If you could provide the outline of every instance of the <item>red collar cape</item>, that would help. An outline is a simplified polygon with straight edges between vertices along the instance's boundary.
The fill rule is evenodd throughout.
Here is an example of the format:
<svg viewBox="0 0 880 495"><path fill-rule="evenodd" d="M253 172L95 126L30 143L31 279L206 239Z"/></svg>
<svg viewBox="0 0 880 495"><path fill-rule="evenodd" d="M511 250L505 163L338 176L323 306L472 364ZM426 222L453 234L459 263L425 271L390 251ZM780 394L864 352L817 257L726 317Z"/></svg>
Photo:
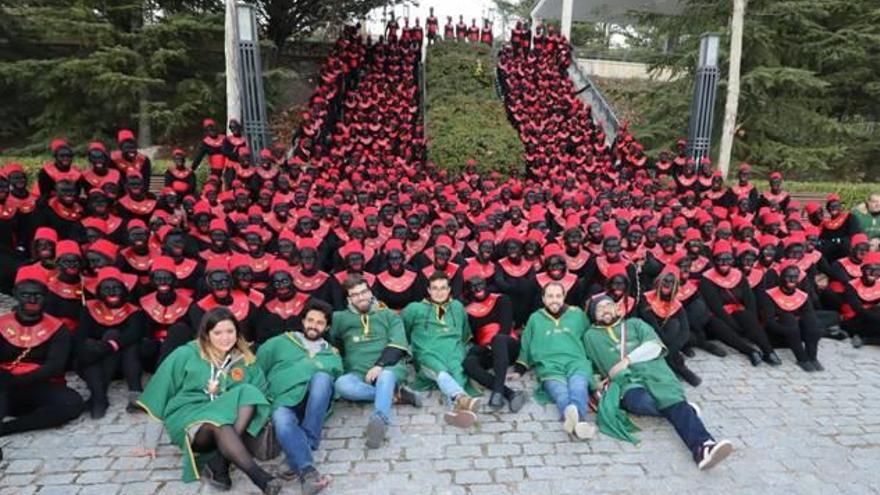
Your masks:
<svg viewBox="0 0 880 495"><path fill-rule="evenodd" d="M478 273L480 277L487 281L491 281L496 271L496 268L494 264L490 262L485 263L481 263L474 257L468 264L467 266L472 266L478 268Z"/></svg>
<svg viewBox="0 0 880 495"><path fill-rule="evenodd" d="M466 310L469 315L476 318L481 318L487 316L494 309L497 302L501 296L495 293L491 293L482 301L473 301L466 306Z"/></svg>
<svg viewBox="0 0 880 495"><path fill-rule="evenodd" d="M22 325L15 317L14 313L8 313L0 317L0 335L13 346L26 349L36 347L48 341L57 331L63 327L63 322L59 319L44 313L40 321L33 325L29 326Z"/></svg>
<svg viewBox="0 0 880 495"><path fill-rule="evenodd" d="M835 230L843 226L849 216L849 212L844 211L836 218L827 218L823 220L822 227L823 230Z"/></svg>
<svg viewBox="0 0 880 495"><path fill-rule="evenodd" d="M185 279L191 275L196 268L198 264L195 260L189 258L185 258L179 263L175 263L174 268L176 277L179 281Z"/></svg>
<svg viewBox="0 0 880 495"><path fill-rule="evenodd" d="M102 176L97 174L92 169L88 169L82 172L82 178L94 188L101 188L104 184L113 183L119 183L121 176L118 170L113 168L109 168L106 174Z"/></svg>
<svg viewBox="0 0 880 495"><path fill-rule="evenodd" d="M214 148L214 153L220 153L219 147L221 149L227 139L226 135L219 135L215 138L208 136L204 136L202 140L205 145L211 148Z"/></svg>
<svg viewBox="0 0 880 495"><path fill-rule="evenodd" d="M366 272L362 272L357 274L362 276L369 286L373 285L376 279L376 275ZM345 270L333 274L337 281L341 284L345 281L349 274L349 271Z"/></svg>
<svg viewBox="0 0 880 495"><path fill-rule="evenodd" d="M249 254L248 256L250 260L250 265L254 272L259 274L267 271L269 267L276 259L273 254L265 253L259 258L255 258Z"/></svg>
<svg viewBox="0 0 880 495"><path fill-rule="evenodd" d="M573 256L568 255L566 250L563 251L567 266L569 271L575 271L579 270L584 267L591 256L590 252L584 249L579 249L577 255Z"/></svg>
<svg viewBox="0 0 880 495"><path fill-rule="evenodd" d="M232 252L228 250L223 252L216 252L209 248L204 250L200 251L199 256L207 262L217 258L227 258L231 256Z"/></svg>
<svg viewBox="0 0 880 495"><path fill-rule="evenodd" d="M605 255L600 255L595 258L597 267L603 278L607 279L609 271L612 266L618 265L627 268L628 264L624 259L614 262L609 262Z"/></svg>
<svg viewBox="0 0 880 495"><path fill-rule="evenodd" d="M703 196L711 200L715 200L720 199L727 192L723 189L717 191L709 189L703 192Z"/></svg>
<svg viewBox="0 0 880 495"><path fill-rule="evenodd" d="M137 215L148 215L152 213L157 203L155 199L147 197L139 201L135 200L126 194L117 201L119 205L126 210Z"/></svg>
<svg viewBox="0 0 880 495"><path fill-rule="evenodd" d="M306 304L310 298L307 294L300 293L296 293L289 301L282 301L277 298L273 298L266 303L265 308L267 311L278 316L283 320L296 316L300 316Z"/></svg>
<svg viewBox="0 0 880 495"><path fill-rule="evenodd" d="M706 177L702 175L698 175L698 182L702 185L708 187L710 187L712 183L713 178L712 176Z"/></svg>
<svg viewBox="0 0 880 495"><path fill-rule="evenodd" d="M454 278L458 271L460 265L448 261L444 271L450 279ZM437 271L433 264L432 264L425 267L421 270L422 274L427 278Z"/></svg>
<svg viewBox="0 0 880 495"><path fill-rule="evenodd" d="M299 291L309 293L313 292L319 288L329 279L329 275L325 272L321 271L317 271L314 275L310 276L303 274L300 267L296 267L292 269L292 276L295 287Z"/></svg>
<svg viewBox="0 0 880 495"><path fill-rule="evenodd" d="M237 177L247 179L251 177L256 174L256 169L251 166L247 168L242 167L239 162L229 162Z"/></svg>
<svg viewBox="0 0 880 495"><path fill-rule="evenodd" d="M850 284L856 292L862 302L872 306L880 301L880 283L876 283L872 286L866 286L860 278L850 281Z"/></svg>
<svg viewBox="0 0 880 495"><path fill-rule="evenodd" d="M6 201L7 205L15 207L18 212L25 214L33 212L36 208L38 196L30 193L26 198L18 198L10 193Z"/></svg>
<svg viewBox="0 0 880 495"><path fill-rule="evenodd" d="M671 161L667 161L659 160L655 162L655 166L657 170L665 172L670 170L673 164Z"/></svg>
<svg viewBox="0 0 880 495"><path fill-rule="evenodd" d="M747 276L748 283L752 289L756 288L764 278L766 273L766 268L757 263L752 267L752 269Z"/></svg>
<svg viewBox="0 0 880 495"><path fill-rule="evenodd" d="M594 255L597 256L601 255L603 251L603 247L601 242L597 243L589 243L585 246L588 251Z"/></svg>
<svg viewBox="0 0 880 495"><path fill-rule="evenodd" d="M645 299L653 313L660 318L665 319L675 314L682 309L682 305L681 300L677 297L671 301L668 302L661 299L659 293L655 290L645 292Z"/></svg>
<svg viewBox="0 0 880 495"><path fill-rule="evenodd" d="M193 298L188 294L178 291L174 302L168 306L164 306L158 301L156 292L150 293L140 298L139 303L149 318L160 325L169 326L175 323L185 316L193 302Z"/></svg>
<svg viewBox="0 0 880 495"><path fill-rule="evenodd" d="M807 301L808 297L807 293L799 289L795 289L794 293L790 295L785 294L779 287L774 287L766 291L767 294L779 308L786 312L792 312L797 310L803 306ZM880 291L878 291L878 296L880 296Z"/></svg>
<svg viewBox="0 0 880 495"><path fill-rule="evenodd" d="M86 308L97 324L104 326L113 326L121 324L133 314L138 311L137 307L130 303L125 303L118 308L107 308L102 301L95 299L86 302Z"/></svg>
<svg viewBox="0 0 880 495"><path fill-rule="evenodd" d="M847 275L854 279L861 277L861 264L854 263L849 257L839 258L838 262L844 269Z"/></svg>
<svg viewBox="0 0 880 495"><path fill-rule="evenodd" d="M733 289L739 284L742 279L742 272L736 268L731 268L727 276L723 276L716 271L714 267L703 273L703 277L716 285L725 289Z"/></svg>
<svg viewBox="0 0 880 495"><path fill-rule="evenodd" d="M541 272L536 275L537 282L542 289L550 282L558 282L562 284L565 289L566 295L571 289L577 280L577 276L572 273L566 273L561 280L552 279L547 273Z"/></svg>
<svg viewBox="0 0 880 495"><path fill-rule="evenodd" d="M73 164L68 171L64 172L59 170L54 162L47 162L42 169L53 181L57 182L65 179L76 183L81 177L81 173ZM47 194L50 191L46 191Z"/></svg>
<svg viewBox="0 0 880 495"><path fill-rule="evenodd" d="M124 158L120 150L115 150L111 152L111 159L121 173L125 173L129 170L132 170L140 172L140 169L146 160L146 156L140 153L137 153L133 162Z"/></svg>
<svg viewBox="0 0 880 495"><path fill-rule="evenodd" d="M174 178L184 180L188 178L192 175L192 170L187 168L181 170L173 166L169 166L167 170Z"/></svg>
<svg viewBox="0 0 880 495"><path fill-rule="evenodd" d="M262 179L267 180L271 180L275 178L278 174L278 169L274 168L267 170L261 167L257 167L256 172Z"/></svg>
<svg viewBox="0 0 880 495"><path fill-rule="evenodd" d="M704 256L700 255L692 262L691 271L693 273L700 273L706 270L710 264L710 260Z"/></svg>
<svg viewBox="0 0 880 495"><path fill-rule="evenodd" d="M417 254L423 251L428 241L428 237L420 234L419 239L413 240L407 240L405 244L405 248L407 259L410 260Z"/></svg>
<svg viewBox="0 0 880 495"><path fill-rule="evenodd" d="M403 273L398 277L394 277L388 270L384 271L377 275L376 280L384 287L390 291L396 293L401 293L409 289L413 284L416 279L418 274L412 270L405 269Z"/></svg>
<svg viewBox="0 0 880 495"><path fill-rule="evenodd" d="M677 294L677 298L680 302L685 303L698 291L698 282L694 279L689 279L679 286L679 290Z"/></svg>
<svg viewBox="0 0 880 495"><path fill-rule="evenodd" d="M789 193L784 190L777 194L774 194L769 190L762 192L762 195L767 201L775 203L780 203L789 197Z"/></svg>
<svg viewBox="0 0 880 495"><path fill-rule="evenodd" d="M68 300L80 300L83 296L83 289L82 282L74 283L71 284L61 281L56 273L50 276L47 286L49 291L63 299Z"/></svg>
<svg viewBox="0 0 880 495"><path fill-rule="evenodd" d="M0 205L0 220L8 220L13 218L16 214L18 210L13 202L7 201Z"/></svg>
<svg viewBox="0 0 880 495"><path fill-rule="evenodd" d="M528 261L522 258L518 265L513 264L508 258L503 258L498 263L503 272L514 278L521 278L526 276L533 267Z"/></svg>
<svg viewBox="0 0 880 495"><path fill-rule="evenodd" d="M157 257L160 253L155 252L149 249L145 255L136 254L131 246L121 249L120 253L127 263L134 269L142 272L149 271L153 258Z"/></svg>
<svg viewBox="0 0 880 495"><path fill-rule="evenodd" d="M697 180L697 175L692 175L694 176L689 177L682 175L677 175L676 180L679 184L683 186L688 187L692 186Z"/></svg>
<svg viewBox="0 0 880 495"><path fill-rule="evenodd" d="M82 219L83 209L78 203L74 203L73 207L71 208L66 207L59 202L57 197L54 197L48 200L48 205L61 219L69 221L79 221Z"/></svg>
<svg viewBox="0 0 880 495"><path fill-rule="evenodd" d="M214 298L212 294L207 295L197 302L198 307L205 311L208 311L216 307L221 306L227 307L239 323L243 321L248 317L251 303L247 295L238 290L231 291L232 302L228 305L222 305Z"/></svg>
<svg viewBox="0 0 880 495"><path fill-rule="evenodd" d="M730 188L737 197L740 198L745 196L749 196L752 190L754 190L754 184L749 183L745 186L741 186L737 184L730 186Z"/></svg>

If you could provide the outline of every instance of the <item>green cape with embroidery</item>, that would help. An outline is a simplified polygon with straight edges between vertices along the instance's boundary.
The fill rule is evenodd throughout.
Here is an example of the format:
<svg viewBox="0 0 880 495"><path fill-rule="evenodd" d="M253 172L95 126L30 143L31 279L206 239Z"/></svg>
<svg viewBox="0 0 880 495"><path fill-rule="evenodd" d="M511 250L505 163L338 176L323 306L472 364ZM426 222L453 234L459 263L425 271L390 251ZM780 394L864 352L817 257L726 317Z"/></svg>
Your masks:
<svg viewBox="0 0 880 495"><path fill-rule="evenodd" d="M272 411L282 406L292 407L300 404L306 395L311 378L318 372L325 372L335 379L342 374L343 366L339 351L328 343L312 355L298 340L300 336L290 332L285 333L271 338L261 345L257 354L257 362L264 372L268 383L266 396L272 401Z"/></svg>
<svg viewBox="0 0 880 495"><path fill-rule="evenodd" d="M380 303L374 303L368 313L362 314L351 308L334 312L328 340L343 353L344 373L357 373L362 379L368 370L374 366L385 347L395 347L409 355L410 351L403 324L400 318L397 314ZM401 359L397 364L386 368L394 372L398 383L403 383L407 373L405 360Z"/></svg>
<svg viewBox="0 0 880 495"><path fill-rule="evenodd" d="M462 364L467 352L467 345L471 338L471 332L466 311L461 302L454 299L441 305L425 300L408 304L401 313L405 328L411 344L415 366L418 373L415 387L423 389L436 387L436 378L439 373L444 371L450 374L458 384L469 389L469 393L475 392L469 385ZM441 308L443 312L442 319L440 315Z"/></svg>

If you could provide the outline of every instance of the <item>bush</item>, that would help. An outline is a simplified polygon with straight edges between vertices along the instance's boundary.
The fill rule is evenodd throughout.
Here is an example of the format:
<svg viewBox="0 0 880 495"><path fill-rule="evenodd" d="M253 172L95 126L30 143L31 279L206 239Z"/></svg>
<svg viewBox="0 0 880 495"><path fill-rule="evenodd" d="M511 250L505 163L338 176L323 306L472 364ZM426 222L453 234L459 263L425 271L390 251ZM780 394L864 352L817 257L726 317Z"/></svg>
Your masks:
<svg viewBox="0 0 880 495"><path fill-rule="evenodd" d="M523 170L522 145L517 133L509 123L503 102L495 92L495 58L489 47L471 45L451 41L438 43L429 47L426 68L427 106L426 127L429 159L441 168L453 171L460 171L470 158L477 160L479 170L484 173L496 171L505 175L518 174Z"/></svg>

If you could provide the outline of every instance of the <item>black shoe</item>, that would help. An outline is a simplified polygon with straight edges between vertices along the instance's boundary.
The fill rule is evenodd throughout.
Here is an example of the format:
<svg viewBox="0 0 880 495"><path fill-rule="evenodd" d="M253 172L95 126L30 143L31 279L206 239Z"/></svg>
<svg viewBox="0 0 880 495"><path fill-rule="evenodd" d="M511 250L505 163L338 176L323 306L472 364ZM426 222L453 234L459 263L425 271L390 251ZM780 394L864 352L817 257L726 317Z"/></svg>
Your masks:
<svg viewBox="0 0 880 495"><path fill-rule="evenodd" d="M695 357L695 353L692 347L689 346L681 349L681 351L686 357L691 358Z"/></svg>
<svg viewBox="0 0 880 495"><path fill-rule="evenodd" d="M812 364L815 370L821 372L821 371L825 371L825 369L820 362L816 359L814 359L813 361L812 359Z"/></svg>
<svg viewBox="0 0 880 495"><path fill-rule="evenodd" d="M723 357L727 356L727 352L723 348L717 344L713 342L706 342L702 347L702 349L711 354L718 357Z"/></svg>
<svg viewBox="0 0 880 495"><path fill-rule="evenodd" d="M842 329L838 325L834 325L824 330L823 334L823 338L827 338L835 340L844 340L848 337L848 333Z"/></svg>
<svg viewBox="0 0 880 495"><path fill-rule="evenodd" d="M752 366L759 366L762 361L762 356L760 352L756 351L752 351L747 354L747 356Z"/></svg>
<svg viewBox="0 0 880 495"><path fill-rule="evenodd" d="M693 387L698 387L702 382L701 378L697 375L685 365L681 364L676 368L676 372L682 379Z"/></svg>
<svg viewBox="0 0 880 495"><path fill-rule="evenodd" d="M106 416L107 409L109 408L109 403L105 400L95 400L94 398L90 398L88 402L90 409L90 414L92 419L96 420L101 419Z"/></svg>
<svg viewBox="0 0 880 495"><path fill-rule="evenodd" d="M504 402L504 398L502 394L498 392L492 392L488 403L489 407L494 411L498 411L503 408Z"/></svg>
<svg viewBox="0 0 880 495"><path fill-rule="evenodd" d="M402 384L398 389L398 403L411 405L416 408L420 408L423 406L423 402L421 394L408 386Z"/></svg>
<svg viewBox="0 0 880 495"><path fill-rule="evenodd" d="M205 464L203 471L208 482L213 486L220 491L229 491L232 487L232 481L229 472L229 463L221 455L217 454Z"/></svg>
<svg viewBox="0 0 880 495"><path fill-rule="evenodd" d="M728 441L724 440L717 442L711 440L704 443L700 448L695 458L699 470L705 470L709 469L723 460L732 452L733 448L732 444Z"/></svg>
<svg viewBox="0 0 880 495"><path fill-rule="evenodd" d="M516 413L520 411L524 405L526 401L526 394L521 390L515 390L511 395L508 400L508 406L511 413Z"/></svg>
<svg viewBox="0 0 880 495"><path fill-rule="evenodd" d="M813 372L817 371L812 361L798 361L797 364L801 369L807 372Z"/></svg>
<svg viewBox="0 0 880 495"><path fill-rule="evenodd" d="M782 364L782 360L779 357L775 352L776 351L771 351L763 356L763 360L772 366L778 366Z"/></svg>
<svg viewBox="0 0 880 495"><path fill-rule="evenodd" d="M862 340L861 336L858 335L854 335L851 340L851 343L854 348L861 348L864 344L863 340Z"/></svg>

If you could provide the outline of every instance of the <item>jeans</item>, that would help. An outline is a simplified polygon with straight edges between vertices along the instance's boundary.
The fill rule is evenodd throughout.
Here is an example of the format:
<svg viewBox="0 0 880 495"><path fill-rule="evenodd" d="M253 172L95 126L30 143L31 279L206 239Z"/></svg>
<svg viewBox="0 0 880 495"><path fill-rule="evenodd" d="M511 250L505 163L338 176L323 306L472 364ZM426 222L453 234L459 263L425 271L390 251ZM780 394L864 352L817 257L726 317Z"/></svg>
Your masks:
<svg viewBox="0 0 880 495"><path fill-rule="evenodd" d="M628 390L621 400L621 406L627 411L637 415L665 417L674 427L679 436L695 456L702 445L713 438L706 430L704 425L693 407L684 400L660 410L653 397L642 386Z"/></svg>
<svg viewBox="0 0 880 495"><path fill-rule="evenodd" d="M300 403L293 407L281 406L272 414L272 420L276 435L280 445L286 456L289 467L294 471L299 472L313 464L312 452L318 449L320 443L323 424L333 395L333 378L330 374L323 372L317 372L310 380L306 397Z"/></svg>
<svg viewBox="0 0 880 495"><path fill-rule="evenodd" d="M567 381L554 379L544 380L541 385L556 405L562 418L566 407L570 405L576 405L580 419L586 419L588 411L587 406L589 392L588 387L589 381L587 377L582 374L576 373L567 378Z"/></svg>
<svg viewBox="0 0 880 495"><path fill-rule="evenodd" d="M446 398L451 402L455 397L465 393L463 389L449 373L445 371L441 371L436 378L436 382L439 388Z"/></svg>
<svg viewBox="0 0 880 495"><path fill-rule="evenodd" d="M362 377L355 373L345 374L336 379L335 388L339 396L347 400L361 402L374 401L374 415L378 416L387 424L391 424L391 407L394 395L396 383L396 376L391 370L383 370L379 375L374 384L367 384Z"/></svg>

